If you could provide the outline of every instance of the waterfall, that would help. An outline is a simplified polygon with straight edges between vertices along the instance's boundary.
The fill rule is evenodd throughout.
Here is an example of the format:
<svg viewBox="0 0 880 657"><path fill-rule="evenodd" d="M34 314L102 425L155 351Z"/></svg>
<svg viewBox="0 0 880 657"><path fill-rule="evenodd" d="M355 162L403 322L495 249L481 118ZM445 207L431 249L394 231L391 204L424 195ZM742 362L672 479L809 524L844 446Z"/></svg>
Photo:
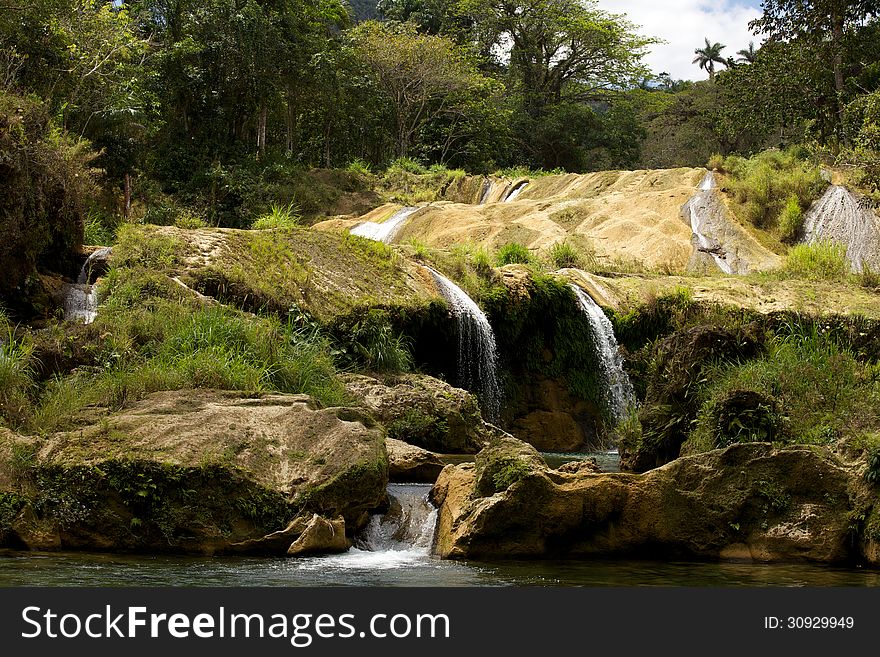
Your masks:
<svg viewBox="0 0 880 657"><path fill-rule="evenodd" d="M714 223L713 219L710 215L717 207L713 204L715 185L715 180L712 172L708 172L703 179L699 187L699 192L688 201L684 209L690 221L690 225L694 236L696 250L709 254L713 259L720 270L727 274L734 274L734 269L720 241L705 234L707 230L711 230Z"/></svg>
<svg viewBox="0 0 880 657"><path fill-rule="evenodd" d="M387 488L390 503L387 513L372 516L369 523L355 540L355 545L358 549L373 552L409 552L429 555L432 548L437 518L437 510L427 498L432 484L389 484Z"/></svg>
<svg viewBox="0 0 880 657"><path fill-rule="evenodd" d="M483 185L479 201L479 205L484 205L489 197L494 185L492 181L488 179L486 179L483 184Z"/></svg>
<svg viewBox="0 0 880 657"><path fill-rule="evenodd" d="M618 346L611 322L595 301L583 290L575 284L570 284L577 297L580 308L587 318L591 326L594 344L599 360L599 366L604 385L604 400L613 419L618 422L625 418L629 409L635 406L635 394L630 380L623 367L623 359Z"/></svg>
<svg viewBox="0 0 880 657"><path fill-rule="evenodd" d="M75 284L68 284L63 287L63 308L64 318L68 320L81 321L86 324L92 323L97 315L98 300L97 287L92 280L97 261L106 260L112 252L112 247L103 247L93 252L83 265L79 273Z"/></svg>
<svg viewBox="0 0 880 657"><path fill-rule="evenodd" d="M80 271L77 280L77 284L89 284L92 280L95 263L100 260L106 260L112 253L112 247L102 247L93 252L87 259Z"/></svg>
<svg viewBox="0 0 880 657"><path fill-rule="evenodd" d="M819 200L814 203L805 216L804 223L805 242L812 243L822 240L833 240L845 246L847 257L854 271L859 272L863 270L865 264L876 268L880 262L880 227L875 213L869 208L862 208L853 194L843 186L832 185Z"/></svg>
<svg viewBox="0 0 880 657"><path fill-rule="evenodd" d="M374 241L378 241L387 244L391 243L397 233L408 218L420 208L417 207L406 207L395 212L392 216L382 223L370 222L366 222L351 230L350 234L360 236Z"/></svg>
<svg viewBox="0 0 880 657"><path fill-rule="evenodd" d="M509 202L515 200L524 189L529 185L529 181L522 181L511 188L505 197L504 202Z"/></svg>
<svg viewBox="0 0 880 657"><path fill-rule="evenodd" d="M476 393L481 404L484 415L489 422L498 423L500 416L501 392L497 376L497 354L494 334L486 316L469 296L454 283L430 267L426 267L432 275L441 294L445 298L457 320L458 328L458 376L460 386Z"/></svg>

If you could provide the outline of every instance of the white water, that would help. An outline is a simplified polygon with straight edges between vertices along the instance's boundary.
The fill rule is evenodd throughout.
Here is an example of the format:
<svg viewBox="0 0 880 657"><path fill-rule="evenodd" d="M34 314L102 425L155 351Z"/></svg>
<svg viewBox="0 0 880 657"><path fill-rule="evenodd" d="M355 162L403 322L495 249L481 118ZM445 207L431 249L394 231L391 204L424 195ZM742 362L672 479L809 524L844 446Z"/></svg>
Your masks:
<svg viewBox="0 0 880 657"><path fill-rule="evenodd" d="M97 287L92 281L95 261L108 257L112 252L112 247L103 247L93 252L88 258L80 270L75 284L68 284L63 287L63 311L65 320L80 321L86 324L92 323L97 316L98 299Z"/></svg>
<svg viewBox="0 0 880 657"><path fill-rule="evenodd" d="M505 197L504 202L509 202L515 200L525 188L529 185L529 181L523 181L514 187Z"/></svg>
<svg viewBox="0 0 880 657"><path fill-rule="evenodd" d="M370 222L366 222L351 230L350 234L360 236L375 241L386 243L391 243L397 233L408 218L420 208L416 207L406 207L395 212L392 216L382 223Z"/></svg>
<svg viewBox="0 0 880 657"><path fill-rule="evenodd" d="M477 394L487 421L497 423L500 417L501 393L497 375L497 353L493 330L486 316L473 300L457 285L430 267L427 267L457 320L458 326L458 376L460 386Z"/></svg>
<svg viewBox="0 0 880 657"><path fill-rule="evenodd" d="M592 334L602 376L605 383L605 401L614 420L619 422L625 418L628 412L636 403L634 390L630 380L623 367L623 361L611 322L595 301L577 285L570 284L576 295L581 309L587 317L592 329Z"/></svg>
<svg viewBox="0 0 880 657"><path fill-rule="evenodd" d="M709 219L705 215L707 203L715 188L715 180L712 172L708 172L703 179L699 187L699 192L689 200L686 206L688 210L692 231L696 239L699 250L710 254L720 270L727 274L733 274L733 267L728 261L719 241L708 237L704 233L704 226L709 225Z"/></svg>
<svg viewBox="0 0 880 657"><path fill-rule="evenodd" d="M809 244L822 240L833 240L845 246L847 251L847 258L856 272L862 271L866 263L875 267L880 251L880 227L875 213L870 208L861 208L853 194L843 186L832 185L819 200L814 203L804 218L804 241Z"/></svg>
<svg viewBox="0 0 880 657"><path fill-rule="evenodd" d="M485 204L491 193L495 183L488 179L484 181L482 190L479 202L479 206Z"/></svg>
<svg viewBox="0 0 880 657"><path fill-rule="evenodd" d="M437 520L437 510L427 498L433 484L389 484L387 488L390 504L387 513L374 515L364 529L355 539L353 547L345 553L323 556L318 559L303 560L296 565L300 570L367 570L372 571L404 568L428 561L431 556Z"/></svg>

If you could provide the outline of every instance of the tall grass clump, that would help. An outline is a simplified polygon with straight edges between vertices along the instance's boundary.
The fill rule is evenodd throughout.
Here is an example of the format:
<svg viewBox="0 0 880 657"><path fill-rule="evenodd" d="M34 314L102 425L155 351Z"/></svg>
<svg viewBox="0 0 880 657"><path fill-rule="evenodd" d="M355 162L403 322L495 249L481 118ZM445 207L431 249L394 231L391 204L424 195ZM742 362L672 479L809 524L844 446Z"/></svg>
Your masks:
<svg viewBox="0 0 880 657"><path fill-rule="evenodd" d="M549 251L549 257L552 264L556 269L571 268L580 268L583 264L583 259L581 253L573 246L569 243L564 241L553 244Z"/></svg>
<svg viewBox="0 0 880 657"><path fill-rule="evenodd" d="M796 195L792 194L787 199L781 211L778 222L780 237L784 242L795 243L803 229L804 221L804 213L801 207L801 203Z"/></svg>
<svg viewBox="0 0 880 657"><path fill-rule="evenodd" d="M302 219L295 205L291 203L285 206L273 203L269 213L262 216L255 220L251 228L257 230L280 229L290 228L302 225Z"/></svg>
<svg viewBox="0 0 880 657"><path fill-rule="evenodd" d="M378 309L372 309L342 328L341 333L344 337L343 352L351 367L362 367L372 371L384 373L397 373L411 370L413 365L409 342L405 335L395 332L386 312Z"/></svg>
<svg viewBox="0 0 880 657"><path fill-rule="evenodd" d="M503 266L509 264L529 264L532 260L532 256L528 248L521 244L516 242L510 242L503 245L498 251L496 257L496 262L498 266Z"/></svg>
<svg viewBox="0 0 880 657"><path fill-rule="evenodd" d="M820 280L833 281L845 278L850 271L850 267L846 255L846 247L832 241L821 241L811 244L799 244L792 247L789 251L785 261L784 272L790 275L811 280Z"/></svg>
<svg viewBox="0 0 880 657"><path fill-rule="evenodd" d="M720 364L704 373L704 380L708 382L698 421L697 435L708 432L717 424L716 411L734 391L754 391L763 402L753 407L738 409L739 416L727 418L728 428L743 429L758 420L776 427L776 439L797 443L830 444L841 438L851 437L880 428L880 371L876 364L860 362L854 353L837 339L832 330L817 323L800 324L792 323L769 342L767 351L759 358L740 364ZM711 436L703 447L710 448L725 444L723 436Z"/></svg>
<svg viewBox="0 0 880 657"><path fill-rule="evenodd" d="M722 169L730 175L729 188L740 214L758 228L767 229L780 227L784 213L794 197L801 212L806 211L814 200L818 198L827 186L816 166L801 159L798 152L792 151L768 150L749 159L736 156L725 157Z"/></svg>
<svg viewBox="0 0 880 657"><path fill-rule="evenodd" d="M17 336L14 328L6 320L5 315L0 315L0 350L0 422L16 428L24 423L29 416L31 405L30 395L34 389L33 374L33 345L25 339Z"/></svg>

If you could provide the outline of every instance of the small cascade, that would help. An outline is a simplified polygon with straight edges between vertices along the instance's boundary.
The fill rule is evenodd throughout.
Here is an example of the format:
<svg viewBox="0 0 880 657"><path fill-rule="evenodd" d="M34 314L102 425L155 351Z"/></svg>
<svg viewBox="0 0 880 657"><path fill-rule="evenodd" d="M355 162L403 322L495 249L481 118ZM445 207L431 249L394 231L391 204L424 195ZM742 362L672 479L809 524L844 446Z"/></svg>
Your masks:
<svg viewBox="0 0 880 657"><path fill-rule="evenodd" d="M93 282L94 277L93 275L98 266L98 262L105 262L112 253L112 247L102 247L93 252L87 259L80 271L77 280L77 284L88 284Z"/></svg>
<svg viewBox="0 0 880 657"><path fill-rule="evenodd" d="M581 309L588 319L591 328L602 377L605 382L605 401L613 419L618 422L624 419L629 411L636 403L634 390L630 380L623 366L623 361L611 322L596 302L583 290L578 285L570 284L576 295Z"/></svg>
<svg viewBox="0 0 880 657"><path fill-rule="evenodd" d="M486 179L483 184L480 197L478 204L483 205L487 202L494 185L490 179Z"/></svg>
<svg viewBox="0 0 880 657"><path fill-rule="evenodd" d="M504 198L504 202L510 202L516 199L525 188L529 185L529 181L522 181L512 187L507 193L506 197Z"/></svg>
<svg viewBox="0 0 880 657"><path fill-rule="evenodd" d="M81 321L86 324L92 323L97 316L98 299L97 287L94 283L95 272L100 267L99 263L105 263L112 252L112 247L103 247L93 252L83 265L79 273L75 284L66 284L63 289L63 302L62 307L65 319L73 321Z"/></svg>
<svg viewBox="0 0 880 657"><path fill-rule="evenodd" d="M501 392L497 374L497 353L494 335L491 325L483 312L471 298L457 285L430 267L427 267L442 295L446 300L457 320L458 326L458 371L459 385L477 394L486 420L495 424L500 420Z"/></svg>
<svg viewBox="0 0 880 657"><path fill-rule="evenodd" d="M696 251L709 254L721 271L727 274L734 274L734 268L727 253L718 239L707 236L706 232L711 230L714 223L711 213L715 210L714 198L715 180L712 172L708 172L703 179L699 187L700 191L691 198L683 208L690 221L690 225L694 236Z"/></svg>
<svg viewBox="0 0 880 657"><path fill-rule="evenodd" d="M420 208L417 207L406 207L397 211L388 219L382 223L370 222L366 222L351 230L350 234L360 236L370 240L382 242L386 244L391 243L397 233L408 218Z"/></svg>
<svg viewBox="0 0 880 657"><path fill-rule="evenodd" d="M432 484L389 484L387 488L390 503L387 513L374 515L367 526L355 540L355 548L370 552L400 552L418 554L426 556L430 554L433 543L437 519L437 510L428 499Z"/></svg>
<svg viewBox="0 0 880 657"><path fill-rule="evenodd" d="M804 218L804 240L807 244L823 240L832 240L845 246L847 257L854 271L861 272L866 264L875 269L880 263L880 228L877 217L871 208L863 208L851 192L841 185L832 185L819 200L814 203Z"/></svg>

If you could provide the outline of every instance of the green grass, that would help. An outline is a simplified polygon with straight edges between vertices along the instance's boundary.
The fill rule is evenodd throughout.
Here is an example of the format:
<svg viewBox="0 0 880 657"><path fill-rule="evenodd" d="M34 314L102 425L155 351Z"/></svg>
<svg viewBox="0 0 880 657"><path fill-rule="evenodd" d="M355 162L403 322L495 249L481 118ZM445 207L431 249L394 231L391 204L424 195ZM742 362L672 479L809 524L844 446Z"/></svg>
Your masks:
<svg viewBox="0 0 880 657"><path fill-rule="evenodd" d="M503 266L509 264L528 264L532 262L532 256L528 248L521 244L516 242L509 242L500 247L496 256L496 262L498 266Z"/></svg>
<svg viewBox="0 0 880 657"><path fill-rule="evenodd" d="M711 165L729 176L727 185L734 202L733 207L735 214L745 219L757 228L774 232L782 239L790 241L799 228L794 210L794 203L802 213L824 192L827 184L822 178L818 167L802 159L797 151L768 150L749 159L731 155L721 162L716 156L710 161Z"/></svg>
<svg viewBox="0 0 880 657"><path fill-rule="evenodd" d="M557 269L568 268L584 268L585 260L580 251L568 242L563 241L552 245L549 251L548 255L553 267Z"/></svg>
<svg viewBox="0 0 880 657"><path fill-rule="evenodd" d="M780 237L784 242L793 243L797 240L803 228L804 222L804 214L799 200L797 196L793 194L788 197L780 213L778 222Z"/></svg>
<svg viewBox="0 0 880 657"><path fill-rule="evenodd" d="M15 329L3 319L1 323L5 333L0 335L0 421L12 426L20 425L27 416L30 405L30 395L34 386L32 378L33 374L33 346L29 341L16 335Z"/></svg>
<svg viewBox="0 0 880 657"><path fill-rule="evenodd" d="M302 223L302 218L296 207L293 203L283 206L273 203L269 212L255 220L251 229L258 230L283 229L301 225Z"/></svg>
<svg viewBox="0 0 880 657"><path fill-rule="evenodd" d="M860 361L850 349L841 344L833 330L814 323L806 325L788 323L770 341L764 355L744 363L719 363L703 372L704 393L696 430L691 438L691 445L706 449L724 445L730 438L730 425L718 434L716 410L721 402L736 390L754 391L767 400L773 400L775 408L766 404L744 411L750 418L740 417L734 427L750 426L783 428L783 431L761 431L757 437L744 434L747 439L770 439L798 443L831 445L841 438L851 438L880 429L880 365Z"/></svg>
<svg viewBox="0 0 880 657"><path fill-rule="evenodd" d="M851 270L846 257L846 247L830 241L821 241L811 244L797 244L790 249L785 261L783 272L794 277L817 281L837 281L845 279Z"/></svg>

